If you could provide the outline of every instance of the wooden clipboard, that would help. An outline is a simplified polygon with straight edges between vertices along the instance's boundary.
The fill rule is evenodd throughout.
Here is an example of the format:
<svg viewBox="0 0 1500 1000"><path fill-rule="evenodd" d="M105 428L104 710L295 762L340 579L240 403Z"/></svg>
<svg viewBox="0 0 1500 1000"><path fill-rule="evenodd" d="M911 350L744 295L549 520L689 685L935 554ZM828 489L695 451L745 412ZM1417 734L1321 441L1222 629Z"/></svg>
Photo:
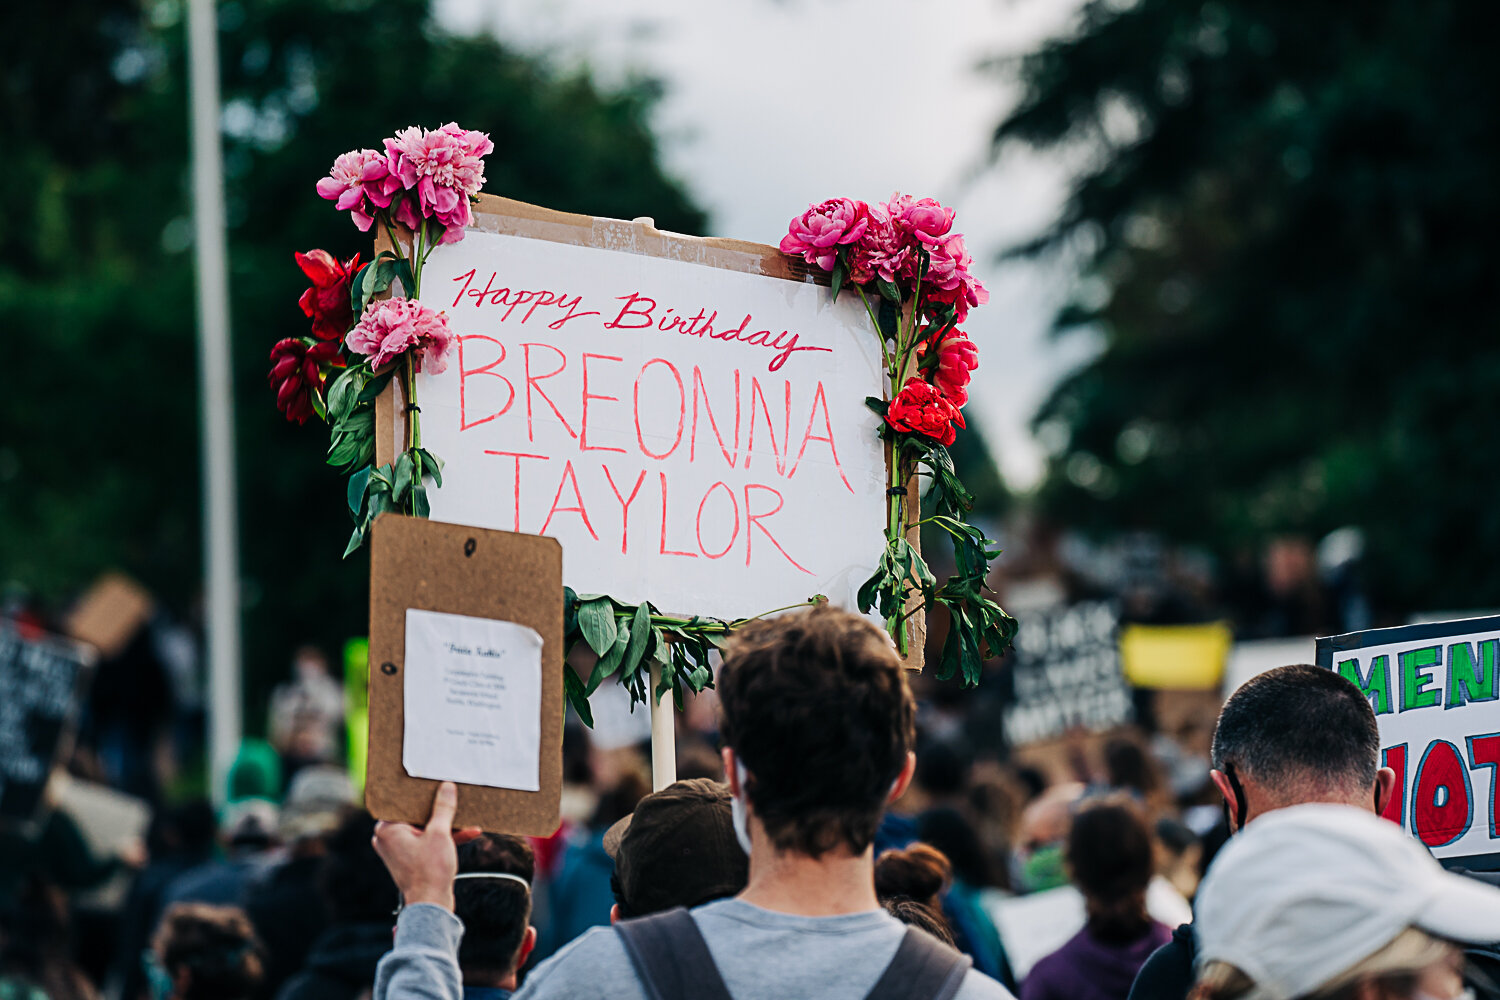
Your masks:
<svg viewBox="0 0 1500 1000"><path fill-rule="evenodd" d="M369 746L365 792L366 808L378 819L424 824L429 816L437 781L408 776L403 766L405 621L408 608L516 622L536 630L543 637L542 658L540 789L534 792L460 783L456 826L477 826L489 832L544 836L554 833L560 822L564 696L562 548L553 538L489 530L385 513L372 529L369 676Z"/></svg>

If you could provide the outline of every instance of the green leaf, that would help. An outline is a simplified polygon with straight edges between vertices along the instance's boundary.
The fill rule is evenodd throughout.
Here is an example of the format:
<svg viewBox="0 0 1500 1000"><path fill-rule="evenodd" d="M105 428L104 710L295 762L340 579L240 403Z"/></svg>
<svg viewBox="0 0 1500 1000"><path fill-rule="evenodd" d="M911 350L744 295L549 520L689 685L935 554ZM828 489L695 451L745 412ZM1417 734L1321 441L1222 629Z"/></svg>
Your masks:
<svg viewBox="0 0 1500 1000"><path fill-rule="evenodd" d="M333 444L327 459L327 464L336 467L343 467L349 465L360 455L361 443L358 438L345 435Z"/></svg>
<svg viewBox="0 0 1500 1000"><path fill-rule="evenodd" d="M398 456L395 462L393 478L393 499L398 505L411 487L414 471L411 453L403 450Z"/></svg>
<svg viewBox="0 0 1500 1000"><path fill-rule="evenodd" d="M636 607L630 626L628 647L625 654L623 668L627 675L634 672L639 666L649 646L651 637L650 610L648 603L642 603Z"/></svg>
<svg viewBox="0 0 1500 1000"><path fill-rule="evenodd" d="M831 280L831 299L836 302L845 280L847 271L842 252L832 271Z"/></svg>
<svg viewBox="0 0 1500 1000"><path fill-rule="evenodd" d="M416 285L410 262L404 258L399 258L395 264L395 276L401 283L405 297L413 297Z"/></svg>
<svg viewBox="0 0 1500 1000"><path fill-rule="evenodd" d="M442 484L441 471L445 462L424 448L418 452L422 458L422 463L424 475L429 475L433 478L435 486L441 488Z"/></svg>
<svg viewBox="0 0 1500 1000"><path fill-rule="evenodd" d="M629 636L623 632L617 632L615 640L606 653L599 658L587 685L587 690L591 695L604 680L613 675L619 668L625 655L629 640Z"/></svg>
<svg viewBox="0 0 1500 1000"><path fill-rule="evenodd" d="M427 519L430 515L430 505L425 486L419 482L412 485L413 509L413 516Z"/></svg>
<svg viewBox="0 0 1500 1000"><path fill-rule="evenodd" d="M362 546L364 538L364 529L362 525L354 528L349 541L343 554L343 558L347 558Z"/></svg>
<svg viewBox="0 0 1500 1000"><path fill-rule="evenodd" d="M350 281L350 304L352 313L357 321L362 314L364 306L364 296L362 291L363 283L363 274L371 266L367 262L355 272Z"/></svg>
<svg viewBox="0 0 1500 1000"><path fill-rule="evenodd" d="M612 603L606 596L581 604L578 613L578 622L586 642L595 653L602 656L608 651L615 641L617 630Z"/></svg>
<svg viewBox="0 0 1500 1000"><path fill-rule="evenodd" d="M390 382L395 373L396 369L392 369L378 376L373 376L363 384L358 396L358 402L362 404L373 404L376 398Z"/></svg>
<svg viewBox="0 0 1500 1000"><path fill-rule="evenodd" d="M583 683L571 667L564 664L564 686L567 699L586 726L592 728L594 724L587 692Z"/></svg>
<svg viewBox="0 0 1500 1000"><path fill-rule="evenodd" d="M367 465L356 472L350 477L347 488L347 501L351 513L357 517L362 505L363 498L370 476L371 468Z"/></svg>
<svg viewBox="0 0 1500 1000"><path fill-rule="evenodd" d="M876 278L875 283L878 290L883 298L894 305L899 305L901 301L901 297L899 289L894 282L880 278Z"/></svg>

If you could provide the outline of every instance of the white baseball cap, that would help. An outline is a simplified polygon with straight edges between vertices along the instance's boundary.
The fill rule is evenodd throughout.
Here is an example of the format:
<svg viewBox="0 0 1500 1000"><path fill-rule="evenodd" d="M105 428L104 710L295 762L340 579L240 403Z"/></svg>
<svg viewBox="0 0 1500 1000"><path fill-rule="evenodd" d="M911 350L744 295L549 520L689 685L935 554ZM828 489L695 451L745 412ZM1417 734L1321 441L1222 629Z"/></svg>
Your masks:
<svg viewBox="0 0 1500 1000"><path fill-rule="evenodd" d="M1307 804L1276 810L1254 820L1227 844L1213 862L1196 897L1194 926L1200 967L1211 961L1230 963L1256 983L1255 1000L1290 1000L1307 995L1388 945L1409 926L1462 945L1500 942L1500 889L1445 871L1421 844L1392 823L1351 805Z"/></svg>

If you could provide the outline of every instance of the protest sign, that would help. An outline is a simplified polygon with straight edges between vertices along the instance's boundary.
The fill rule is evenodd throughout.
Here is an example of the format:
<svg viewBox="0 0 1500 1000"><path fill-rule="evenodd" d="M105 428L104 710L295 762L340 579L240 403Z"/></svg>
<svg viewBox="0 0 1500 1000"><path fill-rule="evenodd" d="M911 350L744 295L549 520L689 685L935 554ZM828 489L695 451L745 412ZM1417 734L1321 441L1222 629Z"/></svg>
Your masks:
<svg viewBox="0 0 1500 1000"><path fill-rule="evenodd" d="M1226 661L1233 638L1230 628L1223 621L1204 624L1176 625L1128 625L1121 631L1120 648L1124 677L1136 687L1182 691L1217 689L1223 676Z"/></svg>
<svg viewBox="0 0 1500 1000"><path fill-rule="evenodd" d="M819 593L848 608L879 561L886 514L886 465L878 418L863 401L884 396L880 345L856 296L835 303L798 260L767 246L662 233L648 225L554 212L484 195L462 242L436 248L422 269L422 297L445 310L457 346L445 371L424 371L416 380L424 445L446 460L441 488L430 493L432 519L557 538L564 546L563 580L572 588L675 612L735 619L803 601ZM400 449L401 384L398 378L377 408L377 463Z"/></svg>
<svg viewBox="0 0 1500 1000"><path fill-rule="evenodd" d="M1500 699L1496 675L1500 637L1500 616L1371 630L1317 639L1317 665L1337 671L1364 691L1375 711L1382 742L1381 763L1397 772L1396 792L1384 815L1418 838L1445 864L1488 869L1500 869L1500 797L1496 794L1500 771Z"/></svg>
<svg viewBox="0 0 1500 1000"><path fill-rule="evenodd" d="M70 641L38 635L25 635L12 625L0 624L0 824L27 823L34 819L54 766L71 742L83 685L95 654L89 648Z"/></svg>
<svg viewBox="0 0 1500 1000"><path fill-rule="evenodd" d="M1015 645L1006 658L1013 690L1003 716L1007 740L1014 747L1055 739L1076 728L1099 733L1132 720L1132 696L1121 672L1118 642L1119 612L1111 601L1089 601L1035 611L1026 617L1026 627L1018 632Z"/></svg>
<svg viewBox="0 0 1500 1000"><path fill-rule="evenodd" d="M376 818L425 823L438 779L460 781L457 824L493 832L547 836L556 831L560 818L563 705L563 602L560 549L556 540L385 514L376 521L372 538L368 756L365 805Z"/></svg>

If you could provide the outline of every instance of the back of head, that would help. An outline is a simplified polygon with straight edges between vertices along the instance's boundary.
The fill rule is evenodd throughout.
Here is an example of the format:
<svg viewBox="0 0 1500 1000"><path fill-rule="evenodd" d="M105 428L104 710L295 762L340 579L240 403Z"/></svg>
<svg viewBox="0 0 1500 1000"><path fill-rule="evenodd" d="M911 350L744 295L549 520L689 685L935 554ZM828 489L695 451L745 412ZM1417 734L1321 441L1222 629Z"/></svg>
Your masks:
<svg viewBox="0 0 1500 1000"><path fill-rule="evenodd" d="M392 914L399 901L399 894L386 867L371 845L376 821L364 810L352 810L327 838L327 852L320 869L319 884L337 923L393 923Z"/></svg>
<svg viewBox="0 0 1500 1000"><path fill-rule="evenodd" d="M942 852L928 844L917 842L904 849L892 849L882 852L875 862L874 880L877 895L882 902L897 897L905 897L930 906L936 904L938 896L952 876L952 866Z"/></svg>
<svg viewBox="0 0 1500 1000"><path fill-rule="evenodd" d="M1358 805L1372 794L1379 761L1379 733L1372 707L1359 689L1336 672L1310 665L1292 665L1272 669L1247 681L1225 702L1213 737L1213 767L1259 783L1284 806L1307 801L1340 801Z"/></svg>
<svg viewBox="0 0 1500 1000"><path fill-rule="evenodd" d="M458 872L462 876L480 873L511 875L523 880L525 885L510 878L458 878L454 885L455 912L466 928L458 953L459 964L466 977L478 975L500 977L512 972L530 919L532 898L529 886L534 877L535 863L532 848L524 839L508 835L486 834L458 847Z"/></svg>
<svg viewBox="0 0 1500 1000"><path fill-rule="evenodd" d="M885 635L866 619L827 605L747 625L738 631L727 652L717 685L722 707L721 735L750 774L744 791L776 849L817 857L834 849L859 854L870 846L888 797L914 743L915 706L899 660Z"/></svg>
<svg viewBox="0 0 1500 1000"><path fill-rule="evenodd" d="M622 917L644 916L680 906L690 908L740 892L748 883L748 858L735 838L730 794L724 784L705 778L683 779L642 798L631 815L607 831L603 844L616 866L610 882Z"/></svg>
<svg viewBox="0 0 1500 1000"><path fill-rule="evenodd" d="M193 903L179 903L166 910L153 941L153 953L164 970L178 986L178 1000L247 1000L258 991L263 975L263 956L248 917L240 908Z"/></svg>
<svg viewBox="0 0 1500 1000"><path fill-rule="evenodd" d="M1075 815L1067 839L1066 858L1072 878L1085 897L1090 929L1100 939L1120 941L1135 940L1151 926L1145 905L1145 894L1153 872L1153 842L1151 832L1137 807L1123 796L1111 796L1086 805Z"/></svg>

